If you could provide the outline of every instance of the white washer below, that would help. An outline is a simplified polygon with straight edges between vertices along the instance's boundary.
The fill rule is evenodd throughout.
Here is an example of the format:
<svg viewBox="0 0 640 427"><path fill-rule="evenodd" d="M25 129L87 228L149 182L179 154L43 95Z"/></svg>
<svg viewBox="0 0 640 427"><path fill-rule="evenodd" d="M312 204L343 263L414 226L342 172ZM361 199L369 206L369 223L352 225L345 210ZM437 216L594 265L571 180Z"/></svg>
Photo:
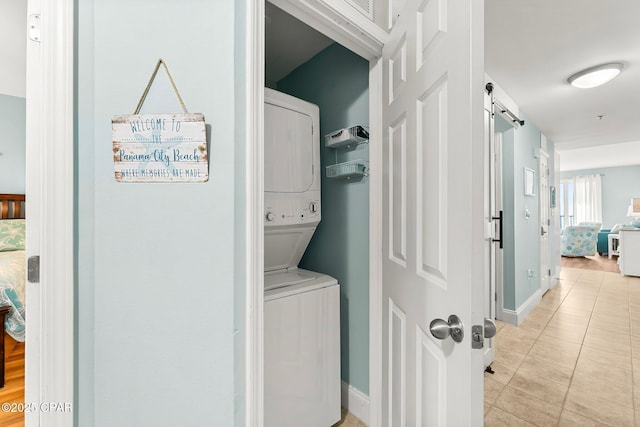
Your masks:
<svg viewBox="0 0 640 427"><path fill-rule="evenodd" d="M300 269L265 273L264 316L264 358L265 374L264 397L265 427L287 427L291 426L328 427L340 421L340 336L339 287L337 280L327 275Z"/></svg>

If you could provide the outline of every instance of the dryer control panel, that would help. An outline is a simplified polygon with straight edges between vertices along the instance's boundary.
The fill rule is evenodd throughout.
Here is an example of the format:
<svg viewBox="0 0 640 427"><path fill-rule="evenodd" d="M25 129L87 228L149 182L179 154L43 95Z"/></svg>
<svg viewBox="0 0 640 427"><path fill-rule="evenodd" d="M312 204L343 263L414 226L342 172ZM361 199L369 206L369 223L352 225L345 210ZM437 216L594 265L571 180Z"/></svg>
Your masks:
<svg viewBox="0 0 640 427"><path fill-rule="evenodd" d="M298 197L294 198L282 197L265 197L264 226L278 226L313 223L318 223L321 218L320 197ZM311 193L305 196L313 196Z"/></svg>

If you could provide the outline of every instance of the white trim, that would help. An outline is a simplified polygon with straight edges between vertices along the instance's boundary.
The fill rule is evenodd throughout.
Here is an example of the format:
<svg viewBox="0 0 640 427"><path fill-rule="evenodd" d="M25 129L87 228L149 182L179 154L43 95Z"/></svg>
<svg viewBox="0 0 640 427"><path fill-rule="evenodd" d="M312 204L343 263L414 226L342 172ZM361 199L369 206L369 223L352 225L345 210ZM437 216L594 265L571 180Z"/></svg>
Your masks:
<svg viewBox="0 0 640 427"><path fill-rule="evenodd" d="M74 220L74 0L69 0L29 1L29 14L40 14L41 42L28 41L28 53L27 130L28 163L27 168L27 192L34 196L28 204L27 213L30 222L39 233L27 237L28 255L40 255L40 284L28 283L27 328L25 401L37 405L57 402L73 404L74 400ZM75 412L25 411L26 426L73 426Z"/></svg>
<svg viewBox="0 0 640 427"><path fill-rule="evenodd" d="M246 135L245 169L246 213L245 219L246 235L246 314L246 354L245 391L246 397L244 426L262 427L264 423L264 363L263 309L264 297L264 226L263 222L264 198L263 166L264 162L263 144L264 134L263 128L264 118L264 77L265 49L264 24L265 4L264 0L245 0L246 14L246 65L248 74L246 84L246 108L247 112L245 126Z"/></svg>
<svg viewBox="0 0 640 427"><path fill-rule="evenodd" d="M369 425L370 402L368 396L354 387L343 381L341 383L341 405L353 415L366 424Z"/></svg>
<svg viewBox="0 0 640 427"><path fill-rule="evenodd" d="M502 308L497 314L497 318L502 321L516 325L520 325L526 318L533 309L541 302L542 296L540 289L537 289L535 293L528 298L516 311Z"/></svg>
<svg viewBox="0 0 640 427"><path fill-rule="evenodd" d="M382 208L383 180L382 174L383 144L382 106L383 82L383 60L370 61L369 86L369 116L370 120L369 169L369 275L369 390L370 411L366 423L371 427L378 427L382 425L382 318L383 314L382 279L382 265L381 261L382 247Z"/></svg>
<svg viewBox="0 0 640 427"><path fill-rule="evenodd" d="M374 60L381 55L383 45L386 41L388 34L346 2L341 0L271 0L271 3L342 45L368 60Z"/></svg>
<svg viewBox="0 0 640 427"><path fill-rule="evenodd" d="M502 308L496 312L496 318L501 321L512 324L516 325L517 323L517 314L515 311L508 309Z"/></svg>

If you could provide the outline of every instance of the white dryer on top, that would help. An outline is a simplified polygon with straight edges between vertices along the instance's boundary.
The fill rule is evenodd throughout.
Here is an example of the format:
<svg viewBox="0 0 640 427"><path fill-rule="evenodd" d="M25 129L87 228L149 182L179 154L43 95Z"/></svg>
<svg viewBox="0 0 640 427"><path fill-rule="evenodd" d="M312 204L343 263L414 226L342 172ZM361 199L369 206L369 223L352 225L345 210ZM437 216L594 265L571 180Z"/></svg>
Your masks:
<svg viewBox="0 0 640 427"><path fill-rule="evenodd" d="M265 239L265 272L297 267L321 219L320 185L319 110L317 106L288 95L269 89L265 89L265 140L264 151L265 163L264 172L265 194L264 198L265 210L264 217Z"/></svg>

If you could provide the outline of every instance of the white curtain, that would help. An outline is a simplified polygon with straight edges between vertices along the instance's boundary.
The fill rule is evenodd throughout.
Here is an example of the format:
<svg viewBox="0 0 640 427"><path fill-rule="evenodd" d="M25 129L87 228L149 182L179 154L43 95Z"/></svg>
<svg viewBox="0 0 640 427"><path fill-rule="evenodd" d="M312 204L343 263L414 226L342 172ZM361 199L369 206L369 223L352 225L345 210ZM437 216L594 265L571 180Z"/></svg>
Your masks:
<svg viewBox="0 0 640 427"><path fill-rule="evenodd" d="M577 176L573 178L574 182L574 210L575 224L579 224L582 222L595 222L602 223L602 190L601 175L595 175Z"/></svg>

